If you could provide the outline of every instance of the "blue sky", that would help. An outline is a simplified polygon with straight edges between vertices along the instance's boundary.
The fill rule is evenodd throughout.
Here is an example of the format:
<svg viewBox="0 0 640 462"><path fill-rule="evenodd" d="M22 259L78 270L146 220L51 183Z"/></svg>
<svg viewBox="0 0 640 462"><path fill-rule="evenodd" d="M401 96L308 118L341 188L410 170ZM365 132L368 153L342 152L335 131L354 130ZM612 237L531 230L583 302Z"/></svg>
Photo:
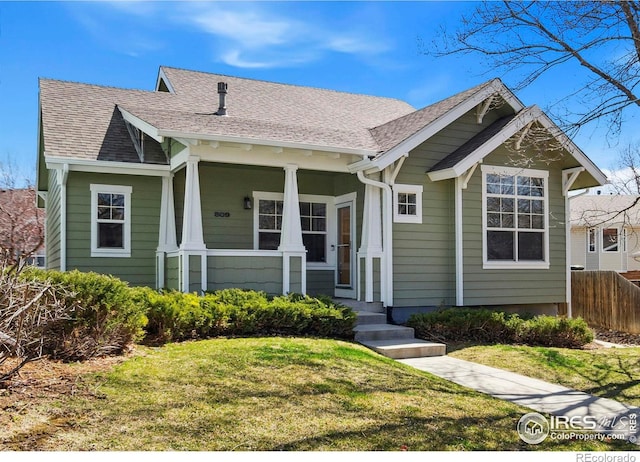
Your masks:
<svg viewBox="0 0 640 462"><path fill-rule="evenodd" d="M475 2L435 1L413 2L130 2L6 2L0 1L0 161L12 160L24 174L30 174L35 168L37 140L38 78L43 77L121 87L153 90L160 65L360 93L400 98L417 107L422 107L494 77L501 77L508 86L516 83L510 76L495 75L476 57L464 56L437 58L423 54L419 43L429 46L439 35L441 26L453 31L463 13L473 8ZM571 92L580 79L580 73L570 66L538 81L517 95L526 105L537 104L544 109ZM619 146L610 147L601 127L583 131L576 139L577 144L603 169L616 168L619 147L633 140L636 133L628 127L622 135Z"/></svg>

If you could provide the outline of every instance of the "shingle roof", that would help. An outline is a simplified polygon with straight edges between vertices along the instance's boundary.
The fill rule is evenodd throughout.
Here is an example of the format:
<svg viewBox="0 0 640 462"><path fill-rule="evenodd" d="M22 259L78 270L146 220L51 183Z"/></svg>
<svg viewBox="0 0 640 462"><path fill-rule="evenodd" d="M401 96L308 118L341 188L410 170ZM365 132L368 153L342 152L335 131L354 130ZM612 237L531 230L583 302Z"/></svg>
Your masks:
<svg viewBox="0 0 640 462"><path fill-rule="evenodd" d="M129 90L70 82L40 79L40 97L44 148L47 156L128 162L140 162L120 112L115 106L116 102L123 101L151 106L163 106L166 99L171 99L173 95L135 90ZM151 138L145 137L145 158L148 163L166 163L165 157L158 143Z"/></svg>
<svg viewBox="0 0 640 462"><path fill-rule="evenodd" d="M636 195L583 195L570 199L571 215L571 222L572 226L588 227L601 225L607 223L624 223L632 225L640 224L640 196Z"/></svg>
<svg viewBox="0 0 640 462"><path fill-rule="evenodd" d="M493 83L492 80L479 85L459 93L416 111L376 127L371 130L371 132L378 145L381 152L387 151L419 131L426 126L445 114L456 106L470 97Z"/></svg>
<svg viewBox="0 0 640 462"><path fill-rule="evenodd" d="M460 147L437 163L428 171L436 171L448 169L453 167L463 160L495 135L501 131L503 127L517 116L513 114L497 120L481 132L476 135Z"/></svg>
<svg viewBox="0 0 640 462"><path fill-rule="evenodd" d="M465 99L489 85L491 81L468 90L417 111L405 102L395 99L255 80L165 67L161 71L175 93L123 89L45 79L40 79L40 98L42 113L42 130L45 152L49 156L130 162L140 162L119 110L121 108L158 129L190 134L270 141L275 144L289 142L305 145L379 153L386 151L440 117ZM158 143L149 137L145 142L145 160L152 163L165 163L165 157ZM228 83L227 116L214 115L218 108L217 84L222 81Z"/></svg>

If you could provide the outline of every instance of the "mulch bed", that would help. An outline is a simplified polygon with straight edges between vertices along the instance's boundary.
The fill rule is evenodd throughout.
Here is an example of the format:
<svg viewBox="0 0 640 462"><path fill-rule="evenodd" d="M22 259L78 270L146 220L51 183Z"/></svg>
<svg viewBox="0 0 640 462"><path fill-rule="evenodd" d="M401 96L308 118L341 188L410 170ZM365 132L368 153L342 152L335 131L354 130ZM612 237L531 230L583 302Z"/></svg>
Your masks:
<svg viewBox="0 0 640 462"><path fill-rule="evenodd" d="M624 332L607 329L599 328L594 328L595 334L595 339L611 343L624 345L631 346L640 346L640 334L632 334Z"/></svg>

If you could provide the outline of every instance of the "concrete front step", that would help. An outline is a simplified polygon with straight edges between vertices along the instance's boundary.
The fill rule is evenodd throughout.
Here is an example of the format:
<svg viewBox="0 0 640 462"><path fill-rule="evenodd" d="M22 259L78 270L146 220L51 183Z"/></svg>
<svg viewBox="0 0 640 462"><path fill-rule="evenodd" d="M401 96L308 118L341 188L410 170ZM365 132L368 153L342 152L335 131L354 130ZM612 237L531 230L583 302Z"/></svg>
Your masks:
<svg viewBox="0 0 640 462"><path fill-rule="evenodd" d="M393 340L365 341L361 343L382 355L394 359L403 359L425 357L442 356L446 355L446 344L430 342L418 339L402 340L404 339L395 339Z"/></svg>
<svg viewBox="0 0 640 462"><path fill-rule="evenodd" d="M353 329L355 342L356 341L361 343L369 341L377 341L399 339L414 339L414 329L412 328L401 326L385 324L366 324L364 325L358 325Z"/></svg>
<svg viewBox="0 0 640 462"><path fill-rule="evenodd" d="M357 318L356 319L356 326L364 325L379 324L384 324L387 322L387 318L386 314L382 313L378 313L365 311L356 311Z"/></svg>

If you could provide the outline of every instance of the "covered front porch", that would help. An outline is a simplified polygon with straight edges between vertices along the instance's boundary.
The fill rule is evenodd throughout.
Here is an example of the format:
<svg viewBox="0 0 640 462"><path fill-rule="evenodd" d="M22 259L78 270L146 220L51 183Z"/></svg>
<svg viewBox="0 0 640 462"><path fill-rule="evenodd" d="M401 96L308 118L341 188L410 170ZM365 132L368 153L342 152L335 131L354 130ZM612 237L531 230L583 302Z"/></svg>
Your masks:
<svg viewBox="0 0 640 462"><path fill-rule="evenodd" d="M335 163L339 158L324 156L335 166L323 172L305 162L307 155L297 163L287 162L281 166L234 164L209 160L207 155L195 156L193 147L181 166L177 162L172 175L163 179L159 243L156 254L156 287L192 292L202 292L234 287L265 291L270 294L302 293L365 300L367 293L379 300L380 288L373 289L373 283L380 284L379 262L367 269L365 257L373 262L372 256L360 257L364 245L371 240L362 220L372 220L371 211L365 211L367 186L346 170L346 159L338 169ZM371 285L368 290L365 286L368 273Z"/></svg>

